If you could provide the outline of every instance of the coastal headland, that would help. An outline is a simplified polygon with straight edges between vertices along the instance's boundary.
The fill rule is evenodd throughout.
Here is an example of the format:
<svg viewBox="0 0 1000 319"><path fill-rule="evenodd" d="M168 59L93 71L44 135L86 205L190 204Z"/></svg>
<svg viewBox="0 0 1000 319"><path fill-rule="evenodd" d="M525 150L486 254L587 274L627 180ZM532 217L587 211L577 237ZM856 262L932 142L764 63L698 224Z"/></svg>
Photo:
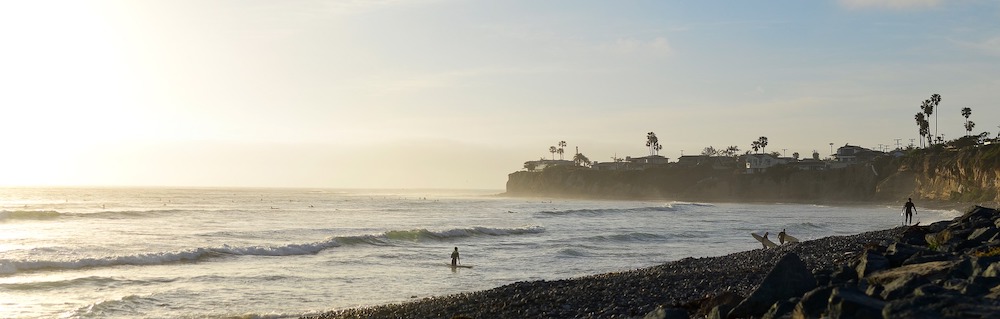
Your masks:
<svg viewBox="0 0 1000 319"><path fill-rule="evenodd" d="M849 236L834 236L766 249L757 249L717 257L687 258L648 268L555 281L519 282L484 291L423 299L415 302L334 311L306 318L708 318L986 318L1000 316L1000 211L976 206L954 220L870 232Z"/></svg>
<svg viewBox="0 0 1000 319"><path fill-rule="evenodd" d="M911 150L899 156L885 156L835 169L810 170L790 165L776 165L764 171L748 173L746 169L735 168L721 169L712 165L683 166L677 165L660 165L638 170L600 170L577 166L552 166L542 170L520 171L509 174L505 196L619 199L644 199L722 202L892 203L905 201L907 197L925 203L935 203L956 206L980 205L995 207L1000 201L1000 144L971 146L959 149L932 148Z"/></svg>

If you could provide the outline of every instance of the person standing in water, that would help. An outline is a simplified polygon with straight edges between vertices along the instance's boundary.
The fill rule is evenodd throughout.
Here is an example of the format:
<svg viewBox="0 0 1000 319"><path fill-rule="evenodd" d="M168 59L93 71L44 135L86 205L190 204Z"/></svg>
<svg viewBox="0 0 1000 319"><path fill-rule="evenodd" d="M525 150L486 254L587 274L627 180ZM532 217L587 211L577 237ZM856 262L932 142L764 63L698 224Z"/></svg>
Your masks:
<svg viewBox="0 0 1000 319"><path fill-rule="evenodd" d="M903 209L904 214L905 212L905 216L904 221L905 225L909 225L912 221L912 215L916 213L916 209L914 203L913 203L911 198L908 198L908 201L904 204Z"/></svg>
<svg viewBox="0 0 1000 319"><path fill-rule="evenodd" d="M459 261L460 261L460 257L457 246L456 248L455 246L454 250L451 255L451 266L456 267Z"/></svg>

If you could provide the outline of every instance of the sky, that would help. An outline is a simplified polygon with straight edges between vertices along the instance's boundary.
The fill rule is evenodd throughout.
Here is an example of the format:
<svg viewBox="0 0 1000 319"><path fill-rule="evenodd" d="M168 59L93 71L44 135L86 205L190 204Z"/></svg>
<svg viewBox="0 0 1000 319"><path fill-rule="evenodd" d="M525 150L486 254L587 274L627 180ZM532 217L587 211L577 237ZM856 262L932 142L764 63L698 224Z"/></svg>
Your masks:
<svg viewBox="0 0 1000 319"><path fill-rule="evenodd" d="M668 159L734 145L745 151L760 136L768 137L767 152L829 155L832 147L848 144L872 148L919 143L915 115L932 93L943 97L930 125L948 140L965 134L960 108L971 107L976 132L1000 132L1000 2L987 0L655 1L520 0L498 1L437 0L227 1L0 1L0 186L144 186L503 189L509 173L522 169L524 161L553 157L548 148L566 140L568 159L577 149L593 161L648 155L646 132L656 133Z"/></svg>

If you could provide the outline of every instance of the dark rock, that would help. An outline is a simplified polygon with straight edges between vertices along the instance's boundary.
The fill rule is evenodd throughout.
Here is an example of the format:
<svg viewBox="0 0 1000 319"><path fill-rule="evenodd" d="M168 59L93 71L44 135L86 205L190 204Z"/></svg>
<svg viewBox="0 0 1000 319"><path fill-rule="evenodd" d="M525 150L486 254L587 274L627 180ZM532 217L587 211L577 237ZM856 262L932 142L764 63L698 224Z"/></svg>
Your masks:
<svg viewBox="0 0 1000 319"><path fill-rule="evenodd" d="M846 265L842 265L835 269L832 274L830 280L830 284L834 285L846 283L851 281L855 281L859 279L856 270Z"/></svg>
<svg viewBox="0 0 1000 319"><path fill-rule="evenodd" d="M978 228L969 235L967 239L969 241L975 242L980 244L988 241L1000 232L996 227L991 224L990 226Z"/></svg>
<svg viewBox="0 0 1000 319"><path fill-rule="evenodd" d="M827 314L829 318L882 318L882 311L887 302L870 297L855 289L849 288L835 288L832 293L829 300L829 306Z"/></svg>
<svg viewBox="0 0 1000 319"><path fill-rule="evenodd" d="M957 292L964 295L971 296L981 296L989 292L989 288L986 287L966 279L953 278L944 281L942 287L945 289Z"/></svg>
<svg viewBox="0 0 1000 319"><path fill-rule="evenodd" d="M886 269L890 267L889 260L885 256L871 252L862 254L856 269L858 278L863 278L876 271Z"/></svg>
<svg viewBox="0 0 1000 319"><path fill-rule="evenodd" d="M948 305L951 297L939 295L933 295L929 296L918 296L892 301L885 305L882 311L882 317L888 319L894 319L923 318L928 319L943 318L940 309L942 305Z"/></svg>
<svg viewBox="0 0 1000 319"><path fill-rule="evenodd" d="M978 206L976 206L959 218L957 222L962 225L967 229L973 229L987 226L995 223L994 218L997 214L996 210Z"/></svg>
<svg viewBox="0 0 1000 319"><path fill-rule="evenodd" d="M829 285L832 279L833 274L834 270L827 268L828 269L823 269L813 270L813 276L816 281L818 286L822 286Z"/></svg>
<svg viewBox="0 0 1000 319"><path fill-rule="evenodd" d="M686 319L690 317L687 311L682 309L659 306L654 310L646 314L642 319Z"/></svg>
<svg viewBox="0 0 1000 319"><path fill-rule="evenodd" d="M952 222L953 221L946 220L945 221L941 221L933 223L927 226L927 232L932 233L940 232L941 231L947 228Z"/></svg>
<svg viewBox="0 0 1000 319"><path fill-rule="evenodd" d="M917 296L925 296L945 294L952 293L952 292L938 285L934 284L926 284L919 287L914 290L912 295Z"/></svg>
<svg viewBox="0 0 1000 319"><path fill-rule="evenodd" d="M799 302L800 298L791 298L791 299L779 301L774 304L764 315L761 319L772 319L781 318L790 315L795 308L796 304Z"/></svg>
<svg viewBox="0 0 1000 319"><path fill-rule="evenodd" d="M946 261L951 259L951 255L943 253L933 252L929 250L927 251L922 251L918 252L903 262L903 265L920 264L929 262Z"/></svg>
<svg viewBox="0 0 1000 319"><path fill-rule="evenodd" d="M727 311L730 310L741 302L745 297L730 291L723 291L722 293L702 299L699 303L698 309L695 314L698 316L708 316L713 309L721 305L727 305Z"/></svg>
<svg viewBox="0 0 1000 319"><path fill-rule="evenodd" d="M762 315L777 301L799 296L816 287L816 281L802 260L794 253L788 253L783 256L765 277L759 286L744 300L729 313L729 318L737 318Z"/></svg>
<svg viewBox="0 0 1000 319"><path fill-rule="evenodd" d="M930 227L924 226L909 226L900 237L898 241L910 245L923 246L927 246L927 242L925 238L926 234L931 233ZM935 232L945 229L942 226L941 228L933 232Z"/></svg>
<svg viewBox="0 0 1000 319"><path fill-rule="evenodd" d="M710 311L706 318L709 319L723 319L727 318L727 314L729 314L733 308L731 305L726 304L722 304L715 307Z"/></svg>
<svg viewBox="0 0 1000 319"><path fill-rule="evenodd" d="M829 299L832 292L835 287L829 286L831 287L823 287L815 289L806 293L795 306L795 307L792 313L792 318L818 318L822 313L826 311Z"/></svg>
<svg viewBox="0 0 1000 319"><path fill-rule="evenodd" d="M885 285L883 290L880 292L879 297L884 300L893 300L901 298L911 294L916 288L930 283L930 281L926 278L913 273L909 273L899 277Z"/></svg>
<svg viewBox="0 0 1000 319"><path fill-rule="evenodd" d="M993 302L971 297L948 294L936 294L930 295L916 296L894 301L885 306L882 313L884 318L994 318L1000 311L1000 306Z"/></svg>
<svg viewBox="0 0 1000 319"><path fill-rule="evenodd" d="M886 257L889 261L891 267L898 267L904 264L902 263L919 252L930 253L933 252L923 247L898 242L889 245L886 253Z"/></svg>

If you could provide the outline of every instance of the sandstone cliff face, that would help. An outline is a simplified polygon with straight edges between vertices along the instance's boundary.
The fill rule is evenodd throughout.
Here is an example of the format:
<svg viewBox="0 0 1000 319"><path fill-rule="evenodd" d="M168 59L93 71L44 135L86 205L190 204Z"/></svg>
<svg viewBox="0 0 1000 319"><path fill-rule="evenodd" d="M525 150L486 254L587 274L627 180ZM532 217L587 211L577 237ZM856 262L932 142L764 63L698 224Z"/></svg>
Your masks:
<svg viewBox="0 0 1000 319"><path fill-rule="evenodd" d="M823 171L803 171L788 167L776 167L763 174L741 174L731 171L719 171L706 168L663 168L640 171L597 171L579 168L559 167L539 172L516 172L509 175L506 194L515 196L586 197L590 198L695 200L704 201L806 201L813 202L836 201L900 201L906 198L974 203L1000 203L1000 144L957 151L917 152L900 159L883 159L869 164L857 165L842 169Z"/></svg>
<svg viewBox="0 0 1000 319"><path fill-rule="evenodd" d="M1000 144L991 146L966 149L959 152L949 152L922 156L901 160L896 171L878 186L879 197L883 197L887 194L905 194L909 197L936 200L980 203L985 202L1000 203L1000 166L996 159Z"/></svg>

